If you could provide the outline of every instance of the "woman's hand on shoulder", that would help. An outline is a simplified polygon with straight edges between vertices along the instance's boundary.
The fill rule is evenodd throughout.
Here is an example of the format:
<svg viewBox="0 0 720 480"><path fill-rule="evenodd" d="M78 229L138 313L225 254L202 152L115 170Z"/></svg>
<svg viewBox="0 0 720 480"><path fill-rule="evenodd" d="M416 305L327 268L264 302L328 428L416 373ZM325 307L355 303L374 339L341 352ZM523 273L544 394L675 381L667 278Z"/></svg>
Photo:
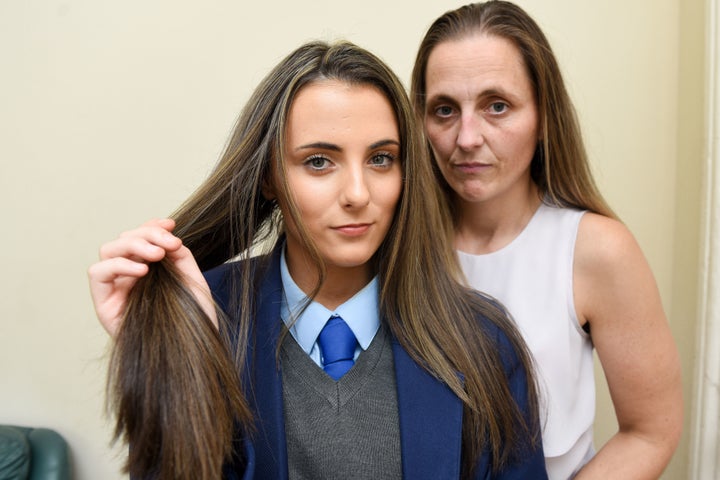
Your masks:
<svg viewBox="0 0 720 480"><path fill-rule="evenodd" d="M657 478L676 448L682 428L682 397L679 356L663 308L654 276L637 242L626 226L619 221L588 212L581 221L574 258L574 290L576 310L581 323L589 322L591 336L606 377L619 424L619 433L600 450L596 459L605 461L591 462L584 471L605 464L629 471L605 471L614 478ZM641 462L630 460L621 467L627 454L646 459Z"/></svg>
<svg viewBox="0 0 720 480"><path fill-rule="evenodd" d="M104 244L100 249L100 260L88 268L91 295L98 318L103 326L111 336L115 337L122 322L129 293L138 280L147 274L149 270L148 264L159 261L166 257L171 260L188 281L188 285L195 294L202 307L214 322L216 322L215 312L208 286L190 250L182 244L181 240L171 233L176 223L171 219L153 219L135 229L122 233L118 238Z"/></svg>

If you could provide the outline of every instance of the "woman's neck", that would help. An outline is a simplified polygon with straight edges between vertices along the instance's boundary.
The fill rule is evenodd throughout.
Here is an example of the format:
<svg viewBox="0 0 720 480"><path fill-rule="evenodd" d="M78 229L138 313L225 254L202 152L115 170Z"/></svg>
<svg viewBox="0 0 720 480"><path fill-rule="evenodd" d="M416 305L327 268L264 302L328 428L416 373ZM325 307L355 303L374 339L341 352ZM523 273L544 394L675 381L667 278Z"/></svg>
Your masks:
<svg viewBox="0 0 720 480"><path fill-rule="evenodd" d="M504 247L513 241L525 228L539 207L542 201L536 185L531 181L530 187L486 202L465 202L458 198L456 206L460 211L458 222L455 231L455 247L459 250L472 254L482 254L491 253Z"/></svg>

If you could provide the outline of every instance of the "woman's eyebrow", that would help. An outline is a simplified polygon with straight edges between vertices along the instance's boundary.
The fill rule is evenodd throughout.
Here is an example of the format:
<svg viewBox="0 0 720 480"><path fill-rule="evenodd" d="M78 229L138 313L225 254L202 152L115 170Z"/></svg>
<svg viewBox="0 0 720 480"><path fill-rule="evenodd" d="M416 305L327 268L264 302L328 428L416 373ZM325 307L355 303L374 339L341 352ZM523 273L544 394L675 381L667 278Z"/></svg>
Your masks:
<svg viewBox="0 0 720 480"><path fill-rule="evenodd" d="M491 86L479 92L475 96L475 98L482 98L498 96L504 97L513 95L509 91L501 86ZM447 102L451 103L456 101L454 96L444 92L440 92L426 97L426 104Z"/></svg>

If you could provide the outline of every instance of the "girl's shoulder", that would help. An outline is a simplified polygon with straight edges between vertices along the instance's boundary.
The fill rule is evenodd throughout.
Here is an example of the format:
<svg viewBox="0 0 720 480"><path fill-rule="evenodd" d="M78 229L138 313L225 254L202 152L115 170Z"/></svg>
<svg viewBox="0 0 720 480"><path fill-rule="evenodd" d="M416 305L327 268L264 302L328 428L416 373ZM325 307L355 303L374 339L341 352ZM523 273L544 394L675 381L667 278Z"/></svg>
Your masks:
<svg viewBox="0 0 720 480"><path fill-rule="evenodd" d="M247 258L249 259L236 260L224 263L203 272L203 274L214 297L221 305L225 304L227 299L231 293L230 291L234 286L234 282L239 282L242 278L243 272L246 268L250 268L250 277L255 283L262 278L262 273L266 272L267 268L272 263L275 253L268 254Z"/></svg>

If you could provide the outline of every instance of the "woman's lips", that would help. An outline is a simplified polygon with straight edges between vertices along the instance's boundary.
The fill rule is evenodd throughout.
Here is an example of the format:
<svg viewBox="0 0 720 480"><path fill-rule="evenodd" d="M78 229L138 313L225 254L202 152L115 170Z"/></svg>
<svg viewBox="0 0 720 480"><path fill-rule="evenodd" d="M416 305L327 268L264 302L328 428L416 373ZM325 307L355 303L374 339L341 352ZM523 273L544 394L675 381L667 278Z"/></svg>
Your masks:
<svg viewBox="0 0 720 480"><path fill-rule="evenodd" d="M455 170L465 174L470 174L483 172L491 167L491 164L479 163L455 163L450 166Z"/></svg>

